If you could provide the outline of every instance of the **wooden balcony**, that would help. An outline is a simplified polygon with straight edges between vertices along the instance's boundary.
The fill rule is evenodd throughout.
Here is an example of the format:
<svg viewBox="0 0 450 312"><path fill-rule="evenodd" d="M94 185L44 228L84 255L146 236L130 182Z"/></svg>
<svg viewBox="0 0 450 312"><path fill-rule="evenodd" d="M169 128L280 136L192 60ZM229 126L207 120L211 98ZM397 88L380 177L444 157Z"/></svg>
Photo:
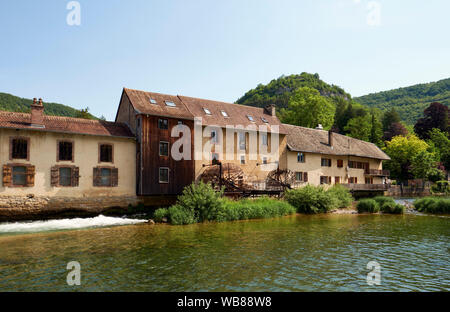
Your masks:
<svg viewBox="0 0 450 312"><path fill-rule="evenodd" d="M388 184L342 184L343 186L348 188L352 191L386 191L388 190L389 186Z"/></svg>
<svg viewBox="0 0 450 312"><path fill-rule="evenodd" d="M388 170L369 169L366 169L365 172L366 175L375 176L385 177L389 177L390 175L390 171Z"/></svg>

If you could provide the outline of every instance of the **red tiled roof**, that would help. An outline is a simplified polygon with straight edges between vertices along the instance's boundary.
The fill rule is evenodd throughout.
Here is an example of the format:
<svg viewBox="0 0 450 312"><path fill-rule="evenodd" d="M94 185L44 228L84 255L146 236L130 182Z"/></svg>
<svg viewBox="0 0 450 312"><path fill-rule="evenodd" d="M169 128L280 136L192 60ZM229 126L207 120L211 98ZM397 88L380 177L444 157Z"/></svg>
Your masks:
<svg viewBox="0 0 450 312"><path fill-rule="evenodd" d="M139 113L172 118L181 118L193 120L196 117L202 117L202 121L203 125L211 125L223 127L230 125L241 125L245 127L252 124L257 126L264 125L268 126L268 130L273 125L279 126L280 133L285 133L278 118L266 113L264 109L255 107L209 100L183 96L175 96L129 89L125 88L124 93L128 96L133 107ZM165 104L165 101L171 101L176 104L176 107L170 107ZM211 115L206 114L203 108L207 108L211 113ZM228 117L222 116L222 111L225 111ZM248 115L253 118L253 122L249 120ZM157 103L150 103L151 98ZM264 123L263 118L269 123Z"/></svg>
<svg viewBox="0 0 450 312"><path fill-rule="evenodd" d="M48 116L44 115L44 121L43 121L45 128L40 128L35 126L31 126L31 114L23 113L0 111L0 128L23 129L67 133L84 134L102 136L127 137L134 137L127 125L120 123L67 117L55 116Z"/></svg>

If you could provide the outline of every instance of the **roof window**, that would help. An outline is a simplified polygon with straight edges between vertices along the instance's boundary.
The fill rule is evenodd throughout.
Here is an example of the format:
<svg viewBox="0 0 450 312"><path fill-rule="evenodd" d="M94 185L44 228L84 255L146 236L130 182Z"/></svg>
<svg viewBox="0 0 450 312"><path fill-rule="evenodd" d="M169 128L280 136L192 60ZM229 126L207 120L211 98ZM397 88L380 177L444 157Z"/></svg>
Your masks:
<svg viewBox="0 0 450 312"><path fill-rule="evenodd" d="M261 119L264 123L268 123L267 119L264 118L266 117L261 117Z"/></svg>
<svg viewBox="0 0 450 312"><path fill-rule="evenodd" d="M221 113L223 116L224 117L229 117L229 116L226 111L223 111L222 109Z"/></svg>
<svg viewBox="0 0 450 312"><path fill-rule="evenodd" d="M165 104L170 107L176 107L176 104L174 102L170 101L165 101Z"/></svg>
<svg viewBox="0 0 450 312"><path fill-rule="evenodd" d="M157 104L157 101L155 99L151 98L150 99L150 103L153 104Z"/></svg>
<svg viewBox="0 0 450 312"><path fill-rule="evenodd" d="M254 122L254 120L252 116L251 115L247 115L247 118L252 122Z"/></svg>
<svg viewBox="0 0 450 312"><path fill-rule="evenodd" d="M207 115L211 115L211 113L209 109L204 107L203 109L204 111Z"/></svg>

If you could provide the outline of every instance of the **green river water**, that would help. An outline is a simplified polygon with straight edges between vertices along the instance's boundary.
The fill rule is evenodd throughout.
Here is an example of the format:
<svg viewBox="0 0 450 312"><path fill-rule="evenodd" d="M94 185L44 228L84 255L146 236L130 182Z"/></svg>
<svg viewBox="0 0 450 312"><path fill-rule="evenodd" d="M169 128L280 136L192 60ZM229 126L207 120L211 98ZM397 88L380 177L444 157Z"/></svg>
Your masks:
<svg viewBox="0 0 450 312"><path fill-rule="evenodd" d="M327 215L307 216L301 215L275 219L240 222L200 224L187 226L150 225L143 224L53 232L0 234L0 291L450 291L450 218L446 216L428 216L407 214L402 216L384 215ZM81 266L81 286L68 286L65 279L69 271L66 267L69 261L78 261ZM368 261L377 261L381 266L381 285L368 286L366 279Z"/></svg>

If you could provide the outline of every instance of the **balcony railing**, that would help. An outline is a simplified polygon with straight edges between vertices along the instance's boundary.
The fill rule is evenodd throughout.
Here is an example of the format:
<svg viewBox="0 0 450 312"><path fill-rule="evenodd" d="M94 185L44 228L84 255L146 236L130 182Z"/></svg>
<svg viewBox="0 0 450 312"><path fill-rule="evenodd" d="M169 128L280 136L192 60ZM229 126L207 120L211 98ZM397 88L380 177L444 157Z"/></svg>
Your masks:
<svg viewBox="0 0 450 312"><path fill-rule="evenodd" d="M390 176L390 171L388 170L369 169L366 169L365 172L366 175L379 176L386 176L386 177Z"/></svg>
<svg viewBox="0 0 450 312"><path fill-rule="evenodd" d="M387 191L389 187L389 185L387 184L341 184L344 186L348 188L353 191Z"/></svg>

